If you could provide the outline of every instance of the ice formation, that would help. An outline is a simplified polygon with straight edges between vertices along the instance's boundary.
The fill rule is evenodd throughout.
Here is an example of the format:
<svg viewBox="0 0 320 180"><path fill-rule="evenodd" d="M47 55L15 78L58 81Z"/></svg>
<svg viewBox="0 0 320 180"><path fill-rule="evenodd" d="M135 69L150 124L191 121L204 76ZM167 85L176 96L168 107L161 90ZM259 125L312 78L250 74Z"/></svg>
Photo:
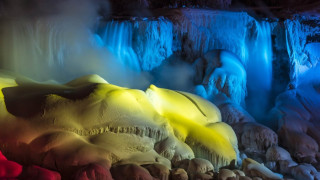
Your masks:
<svg viewBox="0 0 320 180"><path fill-rule="evenodd" d="M315 67L318 63L320 57L318 51L319 53L319 47L317 41L318 41L317 37L319 34L319 22L317 17L307 17L299 15L296 15L294 19L289 19L284 22L285 28L287 48L287 51L289 55L290 61L290 77L293 84L299 83L299 81L304 81L299 77L311 68Z"/></svg>
<svg viewBox="0 0 320 180"><path fill-rule="evenodd" d="M172 23L164 18L159 18L155 19L145 20L140 19L134 20L113 20L109 22L105 23L101 23L99 29L104 29L98 31L102 31L101 36L105 46L126 65L130 68L137 70L149 71L160 65L162 62L172 54L172 41L173 37L172 30Z"/></svg>
<svg viewBox="0 0 320 180"><path fill-rule="evenodd" d="M244 99L246 95L247 76L246 71L244 67L241 62L234 54L224 50L217 50L206 53L202 58L197 60L194 64L196 71L195 78L196 84L203 85L207 93L203 96L209 99L214 99L216 95L222 93L228 97L232 101L238 104L245 104Z"/></svg>
<svg viewBox="0 0 320 180"><path fill-rule="evenodd" d="M189 93L158 88L152 85L145 92L140 90L123 88L108 83L97 75L87 76L80 78L63 85L43 84L21 77L14 77L10 75L1 75L1 90L0 141L2 145L0 149L7 157L22 163L27 163L39 164L44 167L60 171L63 176L74 171L71 167L87 165L91 163L97 163L107 168L115 164L124 164L135 163L142 164L159 163L171 168L171 162L195 157L202 157L211 161L215 168L227 165L233 160L237 160L237 139L231 127L221 121L220 112L213 104L195 95Z"/></svg>

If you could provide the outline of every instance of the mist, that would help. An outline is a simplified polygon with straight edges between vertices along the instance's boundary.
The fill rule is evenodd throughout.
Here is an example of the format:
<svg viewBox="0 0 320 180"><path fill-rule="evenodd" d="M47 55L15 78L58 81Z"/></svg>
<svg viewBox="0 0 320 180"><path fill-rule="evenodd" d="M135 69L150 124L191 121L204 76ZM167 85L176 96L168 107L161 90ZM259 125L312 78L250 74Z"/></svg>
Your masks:
<svg viewBox="0 0 320 180"><path fill-rule="evenodd" d="M0 68L20 74L39 81L53 80L64 83L80 76L91 74L97 74L101 76L111 83L119 85L132 87L144 85L148 83L147 76L143 75L139 72L132 71L122 64L105 48L99 45L99 41L94 33L94 28L98 21L98 12L100 8L108 9L108 4L103 1L77 0L58 1L54 0L48 1L35 0L31 1L17 0L12 1L1 1L0 34L1 41L0 44ZM135 82L134 79L140 79Z"/></svg>

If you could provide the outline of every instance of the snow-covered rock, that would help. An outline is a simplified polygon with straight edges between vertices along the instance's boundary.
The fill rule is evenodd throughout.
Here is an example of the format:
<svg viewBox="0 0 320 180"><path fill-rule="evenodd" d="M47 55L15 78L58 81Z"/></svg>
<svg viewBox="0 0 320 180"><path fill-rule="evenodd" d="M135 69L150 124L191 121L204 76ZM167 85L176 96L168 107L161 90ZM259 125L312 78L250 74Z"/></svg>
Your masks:
<svg viewBox="0 0 320 180"><path fill-rule="evenodd" d="M158 88L152 84L146 91L124 88L110 84L96 75L82 77L63 85L35 83L25 78L15 78L9 75L3 75L0 79L0 86L1 90L0 97L0 143L5 145L0 147L1 152L6 152L18 162L23 162L27 164L37 164L61 172L64 177L74 175L75 171L79 170L79 177L87 178L88 172L91 175L96 173L100 176L108 176L107 172L112 165L111 173L116 173L121 177L126 170L133 175L150 177L150 172L137 165L150 164L159 164L171 168L171 158L176 161L195 157L208 159L204 160L194 159L188 164L188 169L209 171L213 169L228 165L232 161L236 161L238 152L236 135L230 126L222 122L218 108L208 101L198 96L189 93ZM177 128L171 127L170 123Z"/></svg>

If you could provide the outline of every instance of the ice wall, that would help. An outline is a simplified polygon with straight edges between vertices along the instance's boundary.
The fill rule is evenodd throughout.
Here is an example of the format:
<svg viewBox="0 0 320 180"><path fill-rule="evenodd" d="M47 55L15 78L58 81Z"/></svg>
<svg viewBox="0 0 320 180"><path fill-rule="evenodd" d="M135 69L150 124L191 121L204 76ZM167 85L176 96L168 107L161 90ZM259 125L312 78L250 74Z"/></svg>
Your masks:
<svg viewBox="0 0 320 180"><path fill-rule="evenodd" d="M151 19L137 19L133 18L130 20L115 20L109 21L100 25L100 29L103 29L101 34L99 33L103 40L104 44L113 54L121 59L122 63L129 65L129 67L135 70L140 71L140 69L144 71L149 71L160 65L162 61L169 57L172 53L172 41L173 37L172 24L171 22L163 18Z"/></svg>
<svg viewBox="0 0 320 180"><path fill-rule="evenodd" d="M268 91L271 89L272 79L272 60L273 53L272 49L271 28L269 22L261 22L256 24L257 25L256 32L256 36L255 40L247 42L247 51L249 51L249 59L247 64L248 82L248 88L255 89L259 89L259 91Z"/></svg>
<svg viewBox="0 0 320 180"><path fill-rule="evenodd" d="M102 37L103 46L105 46L109 50L119 59L122 64L136 71L140 71L140 65L138 59L138 58L132 47L132 38L133 30L132 32L133 26L129 21L118 22L112 21L106 24L105 30Z"/></svg>
<svg viewBox="0 0 320 180"><path fill-rule="evenodd" d="M209 51L215 49L224 49L232 52L240 58L244 64L248 58L248 51L246 47L246 42L251 28L254 28L255 20L246 13L238 12L217 11L188 9L184 9L179 16L172 17L172 21L174 22L174 50L184 56L190 61L192 61Z"/></svg>
<svg viewBox="0 0 320 180"><path fill-rule="evenodd" d="M292 20L286 20L284 23L285 27L287 47L287 51L289 55L290 61L290 78L292 82L296 87L300 82L305 80L300 77L310 69L316 66L320 59L320 53L319 55L320 48L319 43L320 29L319 27L320 23L317 17L296 15Z"/></svg>
<svg viewBox="0 0 320 180"><path fill-rule="evenodd" d="M247 73L247 83L239 94L246 94L248 87L250 99L258 99L260 100L250 102L250 106L255 107L260 107L262 103L264 104L269 103L259 97L267 97L272 85L272 62L273 58L272 47L271 27L269 22L265 21L259 21L250 16L246 13L238 12L214 11L208 10L182 9L179 14L171 18L174 23L174 52L184 57L188 61L192 62L197 58L204 56L208 52L215 49L220 49L229 51L236 55L239 59ZM235 102L237 103L242 102L242 97L239 96ZM234 97L238 95L233 94L226 96L230 97ZM258 91L263 93L257 93Z"/></svg>
<svg viewBox="0 0 320 180"><path fill-rule="evenodd" d="M261 90L265 93L271 88L272 76L272 53L271 30L270 23L265 21L259 21L250 16L247 13L239 12L215 11L211 10L182 8L182 9L167 10L163 15L157 18L132 18L125 20L121 17L117 17L113 20L100 25L100 29L104 29L98 34L101 36L105 46L116 56L123 60L123 64L127 64L137 70L139 65L142 71L150 71L162 64L162 62L172 55L180 57L185 61L192 62L209 52L216 49L224 50L233 53L239 58L242 65L248 73L248 86L249 90ZM247 91L245 83L244 88L241 86L242 92L237 92L242 95L245 95ZM243 96L236 98L238 103L243 102L244 97ZM258 106L261 102L256 102L253 106ZM251 97L255 98L255 92L253 92ZM236 93L228 96L236 97ZM226 84L232 84L232 82L226 82ZM258 96L265 96L265 94L261 94ZM222 85L221 89L225 88Z"/></svg>

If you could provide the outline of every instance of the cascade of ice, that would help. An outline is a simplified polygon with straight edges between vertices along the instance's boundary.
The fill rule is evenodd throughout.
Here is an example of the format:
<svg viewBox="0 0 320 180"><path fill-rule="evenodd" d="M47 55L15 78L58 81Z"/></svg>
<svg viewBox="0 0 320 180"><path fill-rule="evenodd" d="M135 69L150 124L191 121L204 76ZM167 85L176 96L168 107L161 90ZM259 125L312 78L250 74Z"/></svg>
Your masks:
<svg viewBox="0 0 320 180"><path fill-rule="evenodd" d="M271 28L269 22L262 21L256 24L256 36L250 40L247 44L248 52L247 75L248 79L247 83L248 93L247 103L248 107L248 111L258 120L263 120L263 117L268 109L270 103L269 99L272 83L272 59L273 53L272 49Z"/></svg>
<svg viewBox="0 0 320 180"><path fill-rule="evenodd" d="M167 58L172 55L173 27L172 22L163 18L149 19L115 20L105 22L101 22L100 27L103 30L98 33L101 37L104 44L103 46L107 47L123 64L134 70L139 71L150 71L161 64L163 60Z"/></svg>
<svg viewBox="0 0 320 180"><path fill-rule="evenodd" d="M174 23L175 37L174 44L177 46L173 47L175 51L182 51L186 56L187 60L193 61L195 59L204 55L209 51L216 49L222 49L227 50L235 54L239 57L243 64L246 64L247 57L246 40L248 32L254 19L246 13L240 12L208 11L210 10L184 10L182 19L179 19L179 23Z"/></svg>
<svg viewBox="0 0 320 180"><path fill-rule="evenodd" d="M102 39L104 43L104 46L108 48L112 53L114 55L120 60L123 65L127 66L136 71L140 71L140 66L139 61L137 55L133 49L132 46L132 40L133 26L131 22L127 21L109 21L111 22L107 22L104 33Z"/></svg>
<svg viewBox="0 0 320 180"><path fill-rule="evenodd" d="M258 89L266 91L270 90L272 82L272 57L273 53L272 51L271 28L268 22L263 21L257 24L257 35L255 40L249 44L248 50L249 54L249 60L247 65L248 79L248 88L254 89Z"/></svg>

